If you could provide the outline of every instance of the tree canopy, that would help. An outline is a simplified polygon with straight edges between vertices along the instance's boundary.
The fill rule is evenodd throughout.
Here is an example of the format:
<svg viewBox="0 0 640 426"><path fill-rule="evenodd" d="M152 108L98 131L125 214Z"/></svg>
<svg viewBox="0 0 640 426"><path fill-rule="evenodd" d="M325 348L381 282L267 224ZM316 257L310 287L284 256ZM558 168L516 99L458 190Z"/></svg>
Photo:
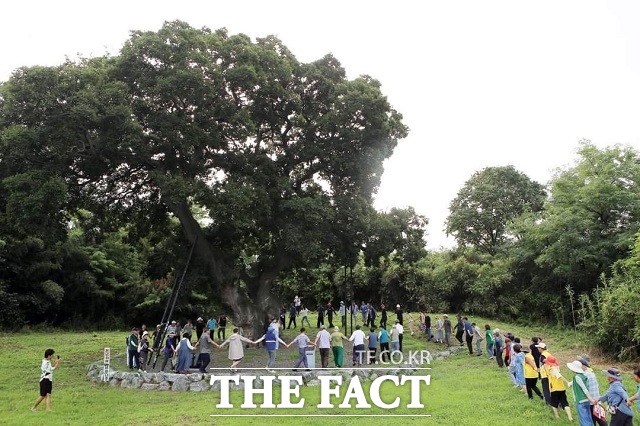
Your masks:
<svg viewBox="0 0 640 426"><path fill-rule="evenodd" d="M470 245L491 254L495 253L498 246L509 237L508 226L515 218L528 211L541 211L545 196L544 187L538 183L533 181L512 166L504 167L489 167L477 172L466 182L450 205L450 212L446 224L446 230L448 234L452 234L460 245Z"/></svg>
<svg viewBox="0 0 640 426"><path fill-rule="evenodd" d="M242 324L265 319L266 311L274 302L270 289L277 275L293 266L322 259L328 252L344 250L345 226L352 226L347 239L364 238L363 230L358 231L363 204L369 204L380 182L383 162L408 130L380 90L380 83L367 75L350 81L337 60L330 55L311 63L300 63L277 38L270 36L253 41L245 35L230 35L224 30L196 29L181 21L168 22L157 32L133 32L118 56L67 62L57 67L19 68L1 91L3 175L7 177L39 170L67 185L69 209L83 207L106 218L160 217L168 213L179 220L187 240L194 245L225 303L232 307ZM208 212L203 225L194 218L194 205ZM254 301L262 303L258 313Z"/></svg>

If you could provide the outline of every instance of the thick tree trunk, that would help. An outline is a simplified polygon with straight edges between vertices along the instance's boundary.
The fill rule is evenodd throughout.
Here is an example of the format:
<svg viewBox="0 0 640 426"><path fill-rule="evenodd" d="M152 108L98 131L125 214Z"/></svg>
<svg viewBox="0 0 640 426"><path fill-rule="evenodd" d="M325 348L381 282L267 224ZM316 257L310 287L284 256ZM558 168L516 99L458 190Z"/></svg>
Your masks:
<svg viewBox="0 0 640 426"><path fill-rule="evenodd" d="M193 216L186 201L175 202L166 198L164 201L170 209L178 218L187 238L192 244L196 244L195 251L199 258L205 262L215 285L220 291L220 296L223 302L230 308L234 324L241 328L245 336L254 339L261 337L267 326L273 319L278 317L279 300L271 294L273 282L281 270L289 264L289 258L284 254L277 264L257 277L245 275L240 277L233 271L232 267L226 265L222 257L206 239L203 230Z"/></svg>

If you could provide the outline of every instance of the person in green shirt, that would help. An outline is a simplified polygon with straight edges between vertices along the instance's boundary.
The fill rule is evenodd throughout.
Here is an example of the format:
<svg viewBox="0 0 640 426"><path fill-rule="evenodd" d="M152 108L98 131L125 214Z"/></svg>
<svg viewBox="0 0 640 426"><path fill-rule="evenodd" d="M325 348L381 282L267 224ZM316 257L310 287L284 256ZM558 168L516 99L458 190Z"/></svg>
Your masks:
<svg viewBox="0 0 640 426"><path fill-rule="evenodd" d="M340 328L338 326L334 326L334 331L331 335L331 346L334 358L335 366L339 368L343 366L343 357L344 353L343 346L343 340L349 340L344 334L340 332Z"/></svg>
<svg viewBox="0 0 640 426"><path fill-rule="evenodd" d="M490 360L495 358L494 345L494 340L493 333L489 324L485 324L485 331L486 349Z"/></svg>

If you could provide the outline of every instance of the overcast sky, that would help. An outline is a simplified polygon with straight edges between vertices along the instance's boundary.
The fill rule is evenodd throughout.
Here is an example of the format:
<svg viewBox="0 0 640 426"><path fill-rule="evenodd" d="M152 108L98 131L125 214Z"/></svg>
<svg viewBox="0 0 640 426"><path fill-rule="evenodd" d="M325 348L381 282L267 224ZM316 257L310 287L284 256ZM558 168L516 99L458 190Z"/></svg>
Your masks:
<svg viewBox="0 0 640 426"><path fill-rule="evenodd" d="M587 138L600 147L623 143L640 150L640 1L481 1L321 1L143 1L139 0L98 2L60 0L11 2L1 6L3 20L0 30L0 80L7 80L13 69L25 65L57 65L69 57L116 54L131 30L158 30L164 21L180 19L195 27L226 28L232 33L244 33L256 38L275 33L302 62L310 62L332 52L346 69L350 78L366 73L378 79L392 106L402 113L411 132L387 162L375 206L381 209L410 206L430 219L427 242L430 249L454 244L442 231L450 202L471 174L485 167L510 165L546 185L556 168L572 164L579 141Z"/></svg>

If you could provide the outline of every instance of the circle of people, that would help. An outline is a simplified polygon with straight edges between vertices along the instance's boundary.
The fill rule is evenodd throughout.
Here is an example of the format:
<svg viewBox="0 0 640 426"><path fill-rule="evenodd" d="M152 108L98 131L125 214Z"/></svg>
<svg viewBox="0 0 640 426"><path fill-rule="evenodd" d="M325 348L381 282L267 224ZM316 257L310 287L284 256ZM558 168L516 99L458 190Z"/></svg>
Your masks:
<svg viewBox="0 0 640 426"><path fill-rule="evenodd" d="M303 305L300 297L296 296L288 309L282 305L279 318L274 318L263 336L255 340L244 337L238 328L233 328L233 334L227 339L225 335L228 321L224 313L205 322L201 317L197 319L195 327L189 322L182 327L174 320L167 327L167 337L163 348L159 348L159 338L162 325L158 325L153 333L154 344L151 348L148 342L149 334L144 324L140 331L135 327L127 339L128 365L133 370L137 365L142 372L150 360L149 353L160 350L164 356L161 372L171 359L176 372L187 373L194 362L193 350L200 349L196 366L203 374L210 363L210 352L213 347L220 348L229 345L230 372L235 373L244 355L244 344L257 344L263 341L267 354L266 369L273 374L277 351L281 345L288 348L295 344L300 354L293 366L293 372L302 367L310 371L308 361L310 348L319 348L322 368L328 368L330 353L333 352L335 368L344 366L344 342L352 342L352 367L378 363L376 356L379 344L381 360L389 362L394 352L402 352L405 314L400 304L395 307L395 322L387 332L387 313L385 304L380 305L379 327L375 325L378 313L371 303L362 302L359 306L353 301L349 307L341 301L337 310L330 303L317 306L317 326L320 330L313 342L306 333L305 321L310 328L308 308ZM428 340L451 347L453 334L459 346L467 346L470 355L481 356L483 341L489 360L495 359L499 368L507 368L508 375L514 387L533 400L534 394L552 408L555 418L559 417L559 409L564 410L569 420L574 420L567 396L567 390L571 389L578 421L581 426L606 425L608 414L612 425L632 425L633 413L631 407L635 401L640 410L640 367L634 368L633 377L637 386L636 394L630 396L623 385L620 369L612 367L602 371L609 384L607 392L601 395L598 382L587 354L583 354L565 365L573 374L571 381L561 374L559 360L550 353L545 342L539 337L533 337L528 347L511 333L501 334L499 329L492 329L488 323L481 329L479 325L460 315L454 325L447 314L436 315L433 328L430 315L419 311L418 324L411 313L406 314L410 333L414 336L416 327ZM281 329L285 329L287 312L289 316L288 329L297 327L297 318L301 318L301 328L299 333L289 344L280 338ZM333 322L336 315L340 317L342 328L346 330L348 314L355 320L356 326L350 337L345 336ZM194 327L197 335L197 344L191 345L191 337ZM367 335L362 329L357 317L362 319L363 326L370 329ZM215 330L221 345L214 341ZM327 320L331 334L325 324L325 315Z"/></svg>

